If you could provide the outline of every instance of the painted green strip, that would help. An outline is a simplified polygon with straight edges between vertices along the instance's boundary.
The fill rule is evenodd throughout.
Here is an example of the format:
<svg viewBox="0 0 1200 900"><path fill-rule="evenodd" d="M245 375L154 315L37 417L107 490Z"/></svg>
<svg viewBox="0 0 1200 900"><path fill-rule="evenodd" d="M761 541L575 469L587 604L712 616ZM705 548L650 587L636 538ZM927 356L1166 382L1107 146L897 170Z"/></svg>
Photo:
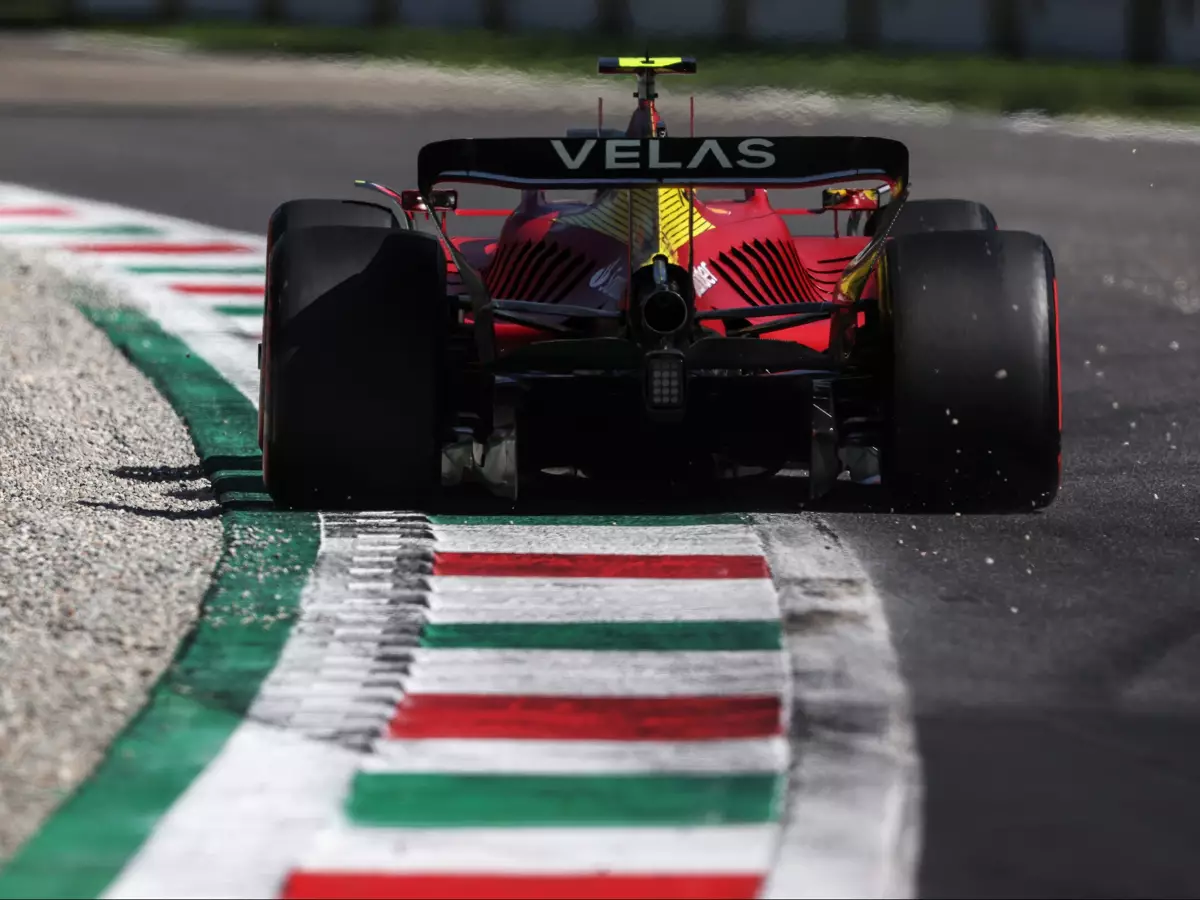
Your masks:
<svg viewBox="0 0 1200 900"><path fill-rule="evenodd" d="M407 774L358 774L346 807L351 820L360 825L387 827L556 826L672 826L759 823L773 820L779 778L769 774L716 775L542 776Z"/></svg>
<svg viewBox="0 0 1200 900"><path fill-rule="evenodd" d="M124 271L131 274L146 275L219 275L223 276L244 275L265 275L265 266L260 264L227 266L217 265L210 266L198 265L132 265L124 267Z"/></svg>
<svg viewBox="0 0 1200 900"><path fill-rule="evenodd" d="M258 316L262 316L264 311L263 304L254 305L223 305L215 307L216 311L226 315L241 317Z"/></svg>
<svg viewBox="0 0 1200 900"><path fill-rule="evenodd" d="M316 555L320 534L314 515L270 511L257 473L256 414L251 404L206 363L145 316L132 310L83 310L150 377L189 426L202 463L215 483L250 488L243 498L252 509L224 511L225 553L218 565L199 622L152 693L148 703L119 736L92 777L67 800L0 873L0 898L96 897L102 893L149 836L155 824L215 756L241 722L263 679L273 669L298 609L299 595Z"/></svg>
<svg viewBox="0 0 1200 900"><path fill-rule="evenodd" d="M0 235L21 235L86 236L148 236L166 234L163 229L151 226L131 225L64 226L44 225L8 225L0 226Z"/></svg>
<svg viewBox="0 0 1200 900"><path fill-rule="evenodd" d="M615 516L591 515L493 516L443 515L430 515L430 521L436 525L504 525L527 526L607 526L652 527L656 528L710 525L739 525L748 523L748 516L741 514L670 515L631 515Z"/></svg>
<svg viewBox="0 0 1200 900"><path fill-rule="evenodd" d="M550 623L546 624L488 623L428 624L422 634L420 645L431 648L623 650L674 651L778 650L781 646L780 627L777 621L736 620L727 621Z"/></svg>

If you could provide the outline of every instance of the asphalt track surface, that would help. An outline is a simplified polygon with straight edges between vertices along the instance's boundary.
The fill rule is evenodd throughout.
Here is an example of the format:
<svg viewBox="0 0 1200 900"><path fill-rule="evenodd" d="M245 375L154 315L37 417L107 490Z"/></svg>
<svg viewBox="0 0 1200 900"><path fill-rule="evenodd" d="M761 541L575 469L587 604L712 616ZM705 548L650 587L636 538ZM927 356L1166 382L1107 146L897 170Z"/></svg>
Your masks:
<svg viewBox="0 0 1200 900"><path fill-rule="evenodd" d="M1066 482L1058 503L1045 513L1004 517L902 517L882 512L830 512L829 523L858 549L882 594L914 702L927 791L920 894L927 897L1183 897L1200 895L1200 415L1200 258L1197 254L1200 147L1121 140L1106 142L969 125L938 128L827 120L808 133L881 133L905 140L913 150L915 196L966 196L989 203L1005 228L1039 231L1057 256L1061 295ZM295 196L345 195L354 176L409 186L418 145L443 136L560 135L565 126L587 123L589 110L570 122L557 115L481 116L211 109L37 109L0 107L0 179L247 230L261 230L276 203ZM705 122L701 106L701 132L767 134L793 131L780 122ZM774 511L797 510L802 496L783 490L768 505Z"/></svg>

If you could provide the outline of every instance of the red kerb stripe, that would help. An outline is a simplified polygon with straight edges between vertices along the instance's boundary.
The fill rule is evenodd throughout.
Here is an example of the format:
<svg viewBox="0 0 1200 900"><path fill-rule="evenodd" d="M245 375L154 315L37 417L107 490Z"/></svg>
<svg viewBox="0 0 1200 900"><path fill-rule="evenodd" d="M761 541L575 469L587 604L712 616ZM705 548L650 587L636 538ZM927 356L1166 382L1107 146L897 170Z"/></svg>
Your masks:
<svg viewBox="0 0 1200 900"><path fill-rule="evenodd" d="M0 207L0 217L68 217L74 215L71 210L59 207Z"/></svg>
<svg viewBox="0 0 1200 900"><path fill-rule="evenodd" d="M200 284L173 284L169 286L176 292L193 295L227 295L262 296L265 288L262 284L240 285Z"/></svg>
<svg viewBox="0 0 1200 900"><path fill-rule="evenodd" d="M778 696L637 698L409 694L399 704L389 727L389 736L399 739L432 739L436 738L633 741L710 740L776 736L781 730L781 710Z"/></svg>
<svg viewBox="0 0 1200 900"><path fill-rule="evenodd" d="M761 556L679 555L567 554L435 552L434 574L448 576L495 576L630 578L716 579L721 578L768 578L769 572L765 558Z"/></svg>
<svg viewBox="0 0 1200 900"><path fill-rule="evenodd" d="M757 874L624 875L620 874L536 875L479 874L469 875L357 873L297 871L290 874L282 894L283 900L390 900L394 898L423 898L427 900L561 900L566 897L575 900L740 900L756 897L764 878Z"/></svg>
<svg viewBox="0 0 1200 900"><path fill-rule="evenodd" d="M69 245L66 249L83 253L134 253L157 254L202 254L251 253L253 248L240 244L214 241L193 243L155 242L130 242L90 243Z"/></svg>

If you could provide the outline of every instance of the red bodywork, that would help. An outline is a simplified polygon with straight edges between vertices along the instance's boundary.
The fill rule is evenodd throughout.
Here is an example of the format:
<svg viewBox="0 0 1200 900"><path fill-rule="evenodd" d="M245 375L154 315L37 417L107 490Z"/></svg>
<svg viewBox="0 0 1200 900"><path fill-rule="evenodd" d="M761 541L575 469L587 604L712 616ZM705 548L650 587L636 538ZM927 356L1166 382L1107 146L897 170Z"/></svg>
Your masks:
<svg viewBox="0 0 1200 900"><path fill-rule="evenodd" d="M677 188L641 188L601 193L593 202L548 200L542 192L528 191L514 211L461 210L460 215L494 215L507 217L497 238L454 237L454 245L483 277L490 297L600 308L620 308L625 302L631 269L647 263L655 241L661 243L663 232L687 235L686 190ZM828 302L849 261L867 245L869 238L856 236L793 236L784 216L813 214L820 211L772 209L766 189L747 190L745 200L704 200L697 195L691 239L668 245L680 266L694 269L697 311L804 302ZM820 351L829 347L833 322L822 321L762 335L764 339L798 342ZM630 249L628 212L631 196L634 207L659 206L651 216L655 224L640 255ZM498 352L524 343L553 338L547 332L509 323L496 323ZM449 293L459 294L461 283L450 255ZM874 297L874 275L863 296ZM707 326L723 334L723 324L715 320Z"/></svg>

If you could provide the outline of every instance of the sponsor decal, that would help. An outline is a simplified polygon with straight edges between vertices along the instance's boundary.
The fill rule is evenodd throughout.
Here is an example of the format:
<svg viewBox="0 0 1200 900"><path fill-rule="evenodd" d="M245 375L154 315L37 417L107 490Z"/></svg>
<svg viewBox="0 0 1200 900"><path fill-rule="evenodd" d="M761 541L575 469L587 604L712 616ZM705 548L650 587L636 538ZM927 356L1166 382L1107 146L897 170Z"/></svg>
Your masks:
<svg viewBox="0 0 1200 900"><path fill-rule="evenodd" d="M590 287L611 298L619 299L622 295L627 278L620 272L621 260L615 260L602 269L596 271L589 280Z"/></svg>
<svg viewBox="0 0 1200 900"><path fill-rule="evenodd" d="M695 170L706 164L715 164L728 171L737 168L754 170L770 168L775 165L776 157L770 150L775 144L767 138L746 138L733 146L731 140L705 139L689 159L672 159L664 157L664 147L670 147L669 143L655 140L613 139L603 141L604 168L611 170ZM586 140L573 156L561 139L551 139L552 146L565 167L571 170L580 170L601 141L594 139Z"/></svg>
<svg viewBox="0 0 1200 900"><path fill-rule="evenodd" d="M709 269L706 260L696 265L693 270L693 281L696 298L700 298L709 290L718 283L718 279Z"/></svg>

